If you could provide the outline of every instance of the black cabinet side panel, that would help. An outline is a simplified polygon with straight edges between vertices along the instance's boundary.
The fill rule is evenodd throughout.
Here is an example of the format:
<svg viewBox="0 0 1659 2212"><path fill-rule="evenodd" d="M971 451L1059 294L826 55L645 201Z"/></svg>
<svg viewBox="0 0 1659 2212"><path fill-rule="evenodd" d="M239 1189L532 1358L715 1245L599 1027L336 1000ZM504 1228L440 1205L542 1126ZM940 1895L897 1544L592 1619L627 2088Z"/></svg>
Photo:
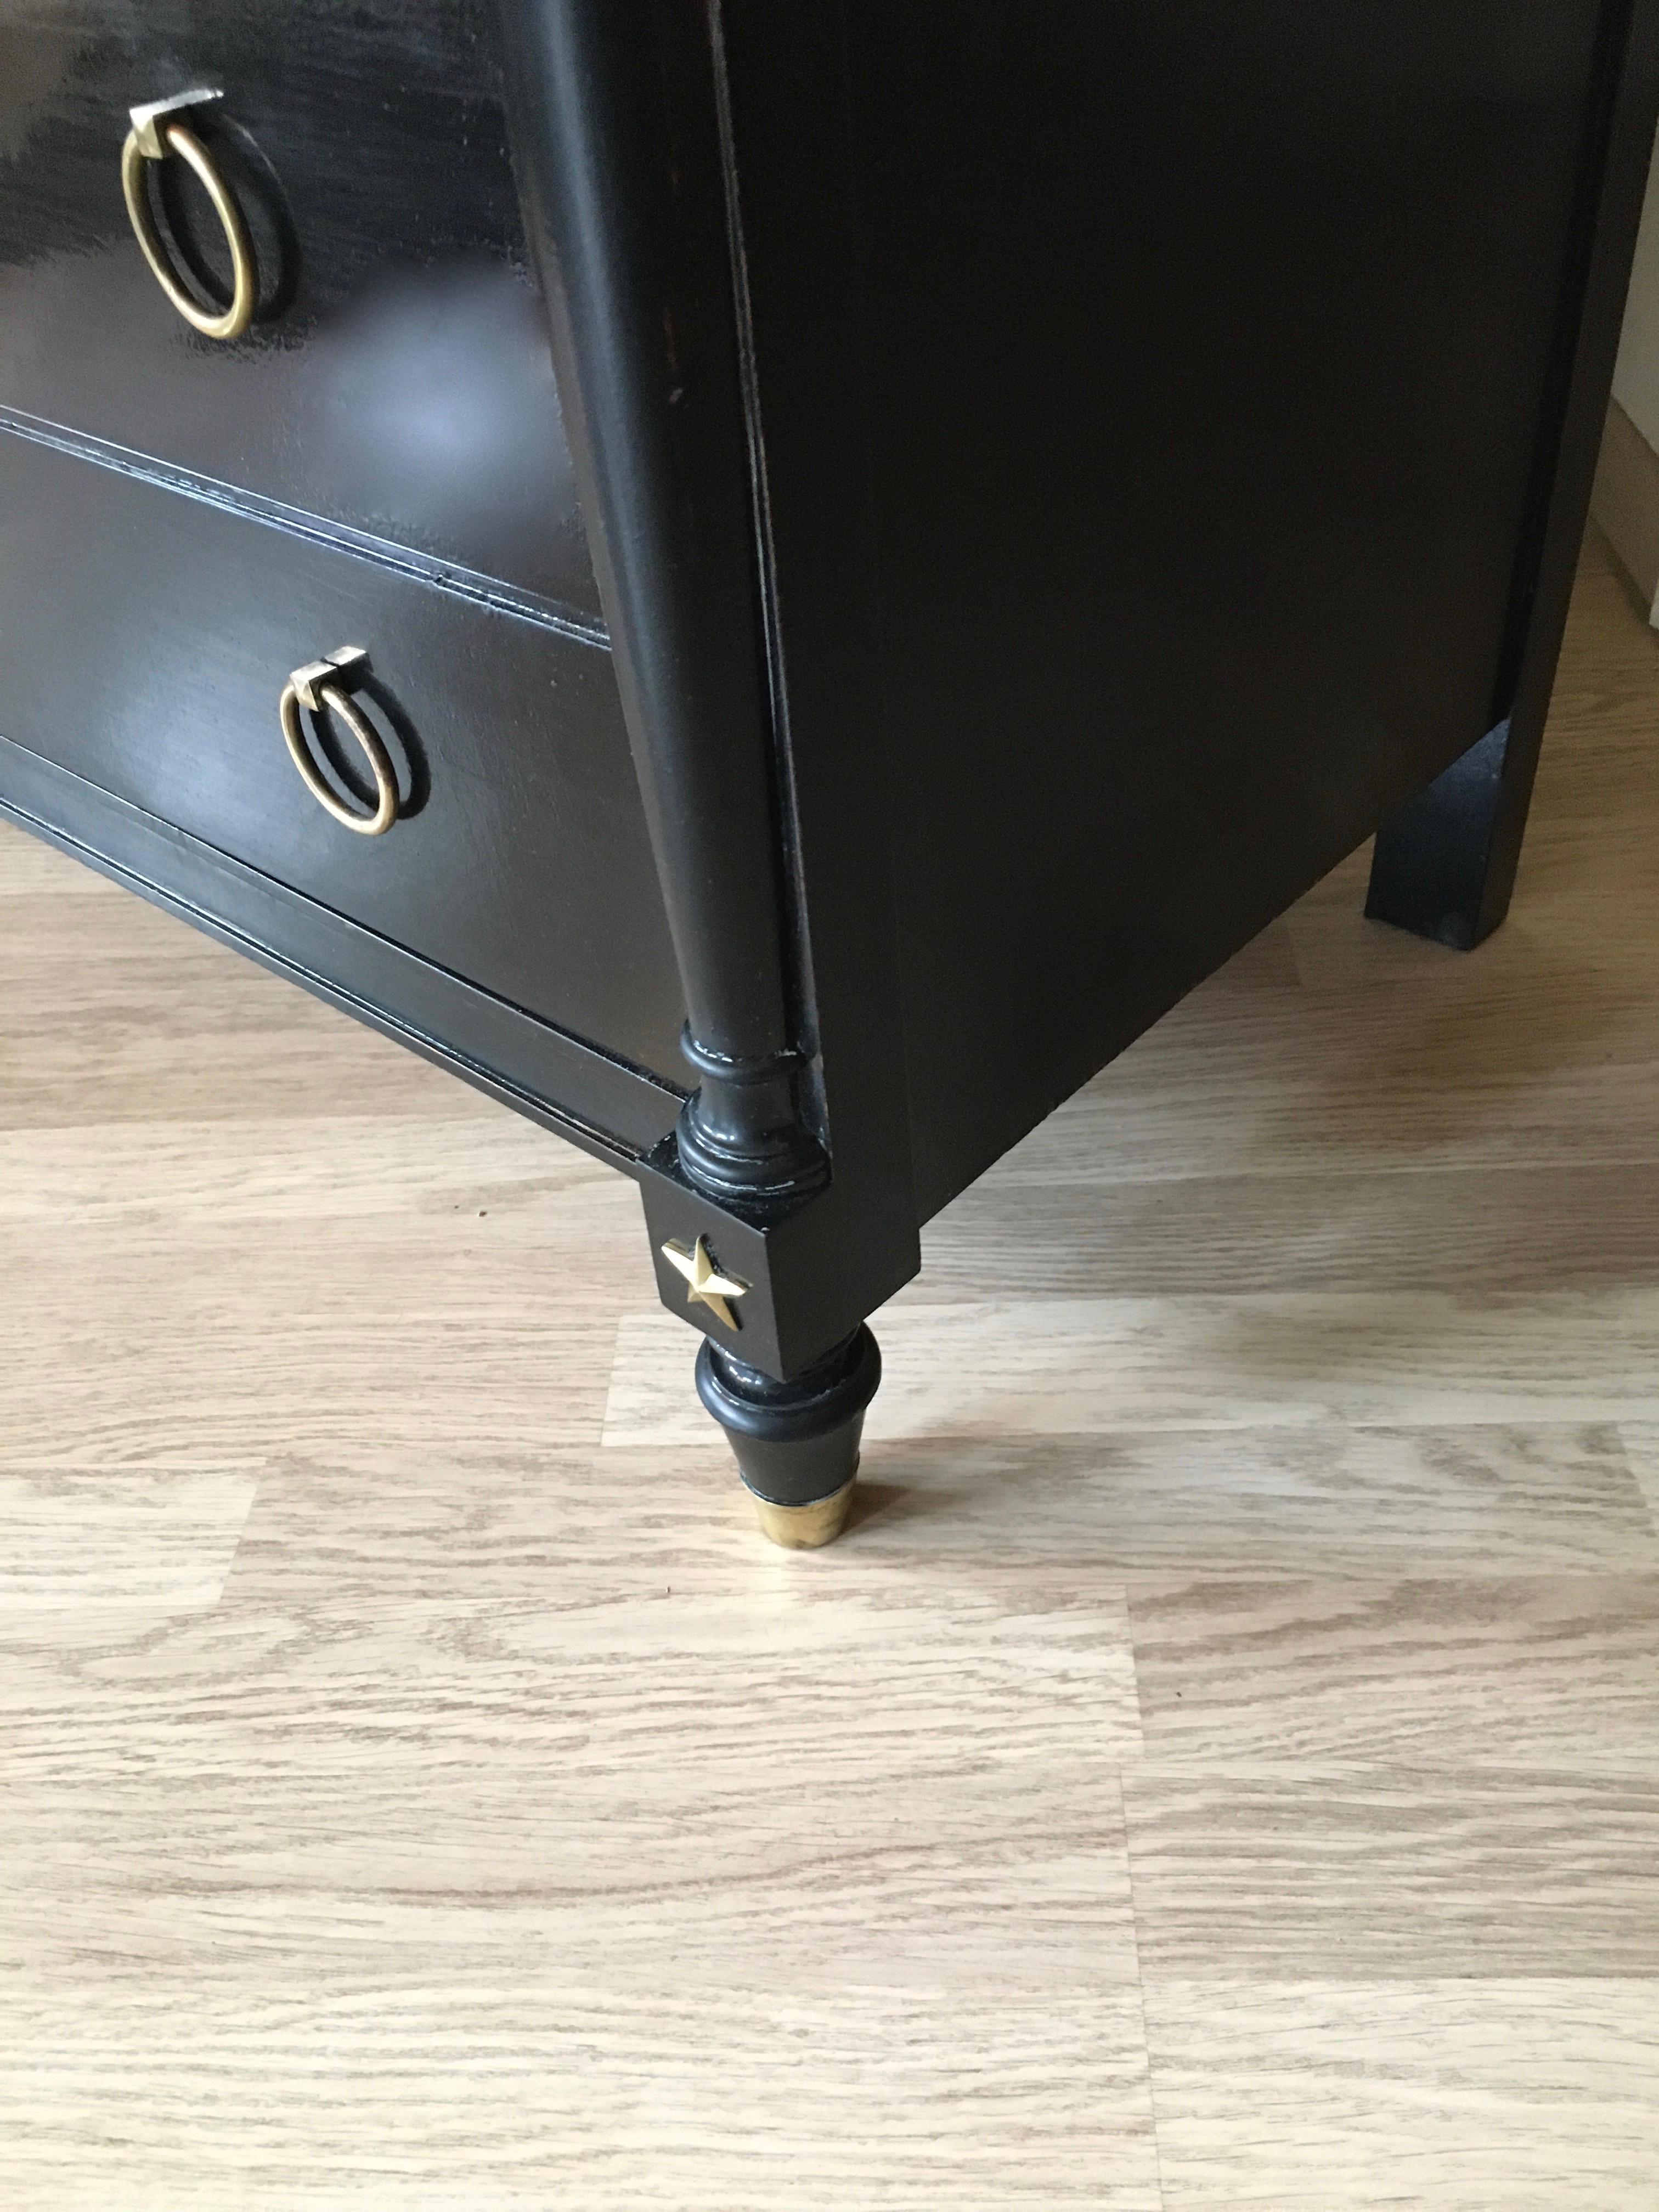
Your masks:
<svg viewBox="0 0 1659 2212"><path fill-rule="evenodd" d="M1297 0L1051 0L1040 9L1000 0L851 0L906 1006L921 1211L931 1212L1484 732L1489 718L1528 494L1601 12L1592 0L1359 0L1320 10Z"/></svg>

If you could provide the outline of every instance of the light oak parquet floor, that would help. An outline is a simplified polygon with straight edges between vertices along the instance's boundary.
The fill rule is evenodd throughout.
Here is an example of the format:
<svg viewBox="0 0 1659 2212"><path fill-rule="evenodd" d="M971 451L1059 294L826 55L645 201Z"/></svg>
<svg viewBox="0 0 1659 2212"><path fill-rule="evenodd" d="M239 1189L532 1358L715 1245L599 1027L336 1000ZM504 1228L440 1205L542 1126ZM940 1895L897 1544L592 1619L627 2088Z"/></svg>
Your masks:
<svg viewBox="0 0 1659 2212"><path fill-rule="evenodd" d="M690 1391L690 1337L658 1311L632 1190L428 1067L15 833L0 834L0 2195L8 2212L559 2212L1417 2207L1433 2212L1659 2212L1659 648L1595 544L1587 550L1516 908L1498 939L1465 959L1363 922L1364 855L1340 870L933 1224L922 1275L880 1319L889 1370L848 1538L811 1559L765 1547Z"/></svg>

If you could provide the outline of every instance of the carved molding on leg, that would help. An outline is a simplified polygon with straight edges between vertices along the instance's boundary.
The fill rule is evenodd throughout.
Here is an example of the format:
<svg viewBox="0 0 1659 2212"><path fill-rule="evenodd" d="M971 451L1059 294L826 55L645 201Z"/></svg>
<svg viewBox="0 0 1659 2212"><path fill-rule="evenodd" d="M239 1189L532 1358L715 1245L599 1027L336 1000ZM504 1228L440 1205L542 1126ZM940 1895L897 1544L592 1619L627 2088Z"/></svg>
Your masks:
<svg viewBox="0 0 1659 2212"><path fill-rule="evenodd" d="M881 1381L880 1350L866 1325L862 1325L827 1358L791 1382L776 1382L706 1340L696 1361L696 1387L705 1407L726 1431L744 1484L754 1498L763 1531L773 1540L791 1547L814 1548L831 1541L845 1523L857 1468L865 1412Z"/></svg>

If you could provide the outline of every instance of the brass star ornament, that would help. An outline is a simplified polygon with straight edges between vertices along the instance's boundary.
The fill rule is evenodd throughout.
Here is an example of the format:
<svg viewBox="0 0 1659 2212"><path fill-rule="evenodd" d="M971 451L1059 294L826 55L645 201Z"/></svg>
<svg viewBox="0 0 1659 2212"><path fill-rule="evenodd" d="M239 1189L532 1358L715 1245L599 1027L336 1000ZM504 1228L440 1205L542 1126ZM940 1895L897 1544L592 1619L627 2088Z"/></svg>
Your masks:
<svg viewBox="0 0 1659 2212"><path fill-rule="evenodd" d="M724 1327L735 1332L739 1324L729 1302L744 1296L750 1285L722 1274L716 1267L705 1237L700 1234L692 1250L672 1239L661 1247L664 1255L688 1285L688 1305L704 1304Z"/></svg>

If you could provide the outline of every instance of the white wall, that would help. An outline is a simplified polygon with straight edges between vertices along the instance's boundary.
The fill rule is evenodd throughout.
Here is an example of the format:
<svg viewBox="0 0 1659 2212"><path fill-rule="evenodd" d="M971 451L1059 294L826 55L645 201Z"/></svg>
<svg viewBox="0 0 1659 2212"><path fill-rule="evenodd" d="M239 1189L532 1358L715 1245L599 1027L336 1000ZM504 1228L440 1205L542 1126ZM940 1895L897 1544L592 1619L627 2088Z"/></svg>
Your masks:
<svg viewBox="0 0 1659 2212"><path fill-rule="evenodd" d="M1659 453L1659 154L1650 173L1613 383L1613 395L1652 449Z"/></svg>

